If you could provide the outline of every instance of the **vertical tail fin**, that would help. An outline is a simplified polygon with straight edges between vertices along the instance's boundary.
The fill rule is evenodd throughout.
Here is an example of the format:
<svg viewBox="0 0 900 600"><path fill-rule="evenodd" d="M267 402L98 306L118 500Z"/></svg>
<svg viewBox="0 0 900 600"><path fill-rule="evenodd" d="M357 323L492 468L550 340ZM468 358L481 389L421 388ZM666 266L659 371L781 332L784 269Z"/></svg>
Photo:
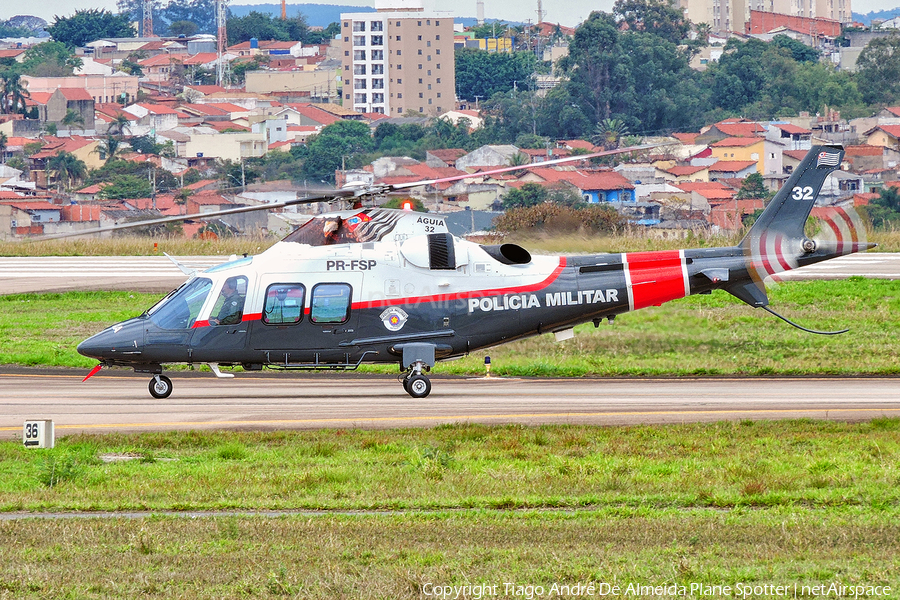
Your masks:
<svg viewBox="0 0 900 600"><path fill-rule="evenodd" d="M765 231L771 236L779 234L790 239L804 239L803 228L826 178L831 172L839 168L844 154L842 146L836 145L813 146L788 180L771 201L742 242L742 246L749 240L759 239Z"/></svg>
<svg viewBox="0 0 900 600"><path fill-rule="evenodd" d="M799 267L798 258L816 247L804 235L804 227L827 176L840 166L844 154L843 147L836 145L813 146L788 180L767 206L741 243L748 260L748 269L754 281L761 287L765 277Z"/></svg>

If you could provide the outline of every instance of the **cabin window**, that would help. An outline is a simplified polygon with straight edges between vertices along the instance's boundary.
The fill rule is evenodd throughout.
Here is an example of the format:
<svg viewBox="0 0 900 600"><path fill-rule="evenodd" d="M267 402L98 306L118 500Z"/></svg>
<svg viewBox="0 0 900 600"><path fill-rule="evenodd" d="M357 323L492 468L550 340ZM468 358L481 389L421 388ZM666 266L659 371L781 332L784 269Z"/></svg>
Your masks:
<svg viewBox="0 0 900 600"><path fill-rule="evenodd" d="M351 302L351 285L344 283L321 283L312 288L310 321L319 324L329 324L344 323L349 319Z"/></svg>
<svg viewBox="0 0 900 600"><path fill-rule="evenodd" d="M150 319L154 324L162 329L191 329L212 287L212 280L204 278L198 278L185 284L158 303L147 311Z"/></svg>
<svg viewBox="0 0 900 600"><path fill-rule="evenodd" d="M247 278L243 276L237 276L226 279L210 315L209 321L211 325L232 325L240 323L243 317L244 302L247 294L248 282Z"/></svg>
<svg viewBox="0 0 900 600"><path fill-rule="evenodd" d="M263 323L273 325L295 324L300 322L303 315L305 296L305 288L302 284L291 283L287 284L274 284L269 286L266 291L265 302L262 318Z"/></svg>

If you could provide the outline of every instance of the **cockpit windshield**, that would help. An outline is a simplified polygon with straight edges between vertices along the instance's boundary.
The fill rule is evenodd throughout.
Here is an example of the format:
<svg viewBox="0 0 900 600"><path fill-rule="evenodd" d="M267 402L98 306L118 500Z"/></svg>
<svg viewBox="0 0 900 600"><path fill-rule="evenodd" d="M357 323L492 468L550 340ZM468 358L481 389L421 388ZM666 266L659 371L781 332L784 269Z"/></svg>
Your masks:
<svg viewBox="0 0 900 600"><path fill-rule="evenodd" d="M189 329L193 326L208 295L212 286L212 280L205 278L197 278L187 282L181 287L148 310L147 315L154 324L163 329Z"/></svg>
<svg viewBox="0 0 900 600"><path fill-rule="evenodd" d="M395 211L371 208L354 213L331 214L313 218L285 237L283 241L316 246L349 243L378 241L393 230L397 224L404 215Z"/></svg>

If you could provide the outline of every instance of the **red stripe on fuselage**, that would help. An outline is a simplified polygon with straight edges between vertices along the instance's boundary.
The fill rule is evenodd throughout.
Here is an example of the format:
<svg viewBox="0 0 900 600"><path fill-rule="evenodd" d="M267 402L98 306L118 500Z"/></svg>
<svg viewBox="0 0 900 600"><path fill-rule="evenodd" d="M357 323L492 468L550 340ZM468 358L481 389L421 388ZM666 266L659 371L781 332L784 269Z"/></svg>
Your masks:
<svg viewBox="0 0 900 600"><path fill-rule="evenodd" d="M683 262L679 251L662 251L658 252L629 253L624 255L628 267L635 310L654 305L658 306L663 303L687 295L686 285L683 268Z"/></svg>
<svg viewBox="0 0 900 600"><path fill-rule="evenodd" d="M560 257L558 265L548 277L542 281L531 285L461 292L455 293L403 298L397 298L358 302L352 304L352 310L376 308L410 304L419 304L433 302L444 302L474 298L480 298L508 294L513 294L533 292L541 290L549 286L555 281L566 266L566 257Z"/></svg>

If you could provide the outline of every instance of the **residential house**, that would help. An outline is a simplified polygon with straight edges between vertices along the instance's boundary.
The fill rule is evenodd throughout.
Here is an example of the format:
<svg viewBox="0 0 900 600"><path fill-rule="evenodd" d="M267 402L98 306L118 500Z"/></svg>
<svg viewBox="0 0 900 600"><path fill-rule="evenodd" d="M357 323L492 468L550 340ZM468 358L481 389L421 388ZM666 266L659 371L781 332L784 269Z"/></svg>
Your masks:
<svg viewBox="0 0 900 600"><path fill-rule="evenodd" d="M276 96L282 101L294 101L313 100L319 102L333 102L338 100L338 91L334 70L277 71L259 70L246 72L245 90L250 93L269 94Z"/></svg>
<svg viewBox="0 0 900 600"><path fill-rule="evenodd" d="M900 150L900 125L879 125L870 129L863 134L867 145L887 147L896 150Z"/></svg>
<svg viewBox="0 0 900 600"><path fill-rule="evenodd" d="M178 127L179 123L179 114L176 110L163 105L143 102L126 106L123 110L132 114L138 117L138 125L149 126L152 131L158 132L167 131Z"/></svg>
<svg viewBox="0 0 900 600"><path fill-rule="evenodd" d="M742 161L731 161L719 160L708 167L710 181L714 181L722 179L742 179L753 173L757 173L757 162L752 160Z"/></svg>
<svg viewBox="0 0 900 600"><path fill-rule="evenodd" d="M512 145L485 145L457 159L456 164L456 168L463 170L468 170L475 167L501 167L510 166L512 157L519 154L519 149Z"/></svg>
<svg viewBox="0 0 900 600"><path fill-rule="evenodd" d="M674 166L663 169L658 169L659 175L657 176L676 185L682 182L697 181L708 182L710 178L709 166Z"/></svg>
<svg viewBox="0 0 900 600"><path fill-rule="evenodd" d="M59 126L70 130L79 129L83 132L95 130L95 101L85 88L58 88L50 96L46 104L46 121L55 123ZM82 124L66 127L61 124L70 110L82 118Z"/></svg>
<svg viewBox="0 0 900 600"><path fill-rule="evenodd" d="M54 175L48 172L48 160L60 152L68 152L84 162L89 169L95 169L101 167L104 162L98 151L99 140L85 138L77 135L66 137L44 136L43 145L40 151L28 157L31 180L36 182L37 186L46 189L56 186L56 179Z"/></svg>
<svg viewBox="0 0 900 600"><path fill-rule="evenodd" d="M465 119L469 122L469 130L473 131L482 127L484 121L480 111L467 109L465 110L451 110L442 114L437 118L445 119L455 125L459 123L460 120Z"/></svg>
<svg viewBox="0 0 900 600"><path fill-rule="evenodd" d="M132 102L136 98L139 86L139 77L118 72L110 76L102 75L92 75L57 77L38 77L23 75L22 80L31 94L38 92L51 94L58 88L84 88L96 103L107 103L119 101Z"/></svg>
<svg viewBox="0 0 900 600"><path fill-rule="evenodd" d="M766 133L765 137L770 140L783 144L785 149L794 150L809 150L811 147L811 141L812 131L789 123L771 123Z"/></svg>
<svg viewBox="0 0 900 600"><path fill-rule="evenodd" d="M895 169L900 165L900 150L887 146L862 145L845 146L844 162L848 165L850 170L859 173L872 170Z"/></svg>
<svg viewBox="0 0 900 600"><path fill-rule="evenodd" d="M575 188L584 201L589 203L622 202L632 202L636 201L634 184L619 173L611 170L598 171L590 170L576 170L549 168L531 168L527 174L519 178L520 182L533 182L551 184L563 183L568 184Z"/></svg>
<svg viewBox="0 0 900 600"><path fill-rule="evenodd" d="M60 218L60 206L52 204L46 199L29 198L20 200L0 200L0 236L8 232L9 236L27 234L43 233L43 223L59 222Z"/></svg>
<svg viewBox="0 0 900 600"><path fill-rule="evenodd" d="M732 137L720 140L711 144L712 155L719 160L734 161L753 161L757 163L757 172L764 175L775 174L781 174L783 170L782 156L783 146L780 142L776 142L760 137Z"/></svg>
<svg viewBox="0 0 900 600"><path fill-rule="evenodd" d="M700 134L694 138L693 144L707 145L711 145L724 139L738 137L761 137L765 135L766 130L760 123L741 119L729 119L717 123L702 129Z"/></svg>
<svg viewBox="0 0 900 600"><path fill-rule="evenodd" d="M456 160L466 154L465 149L438 149L426 151L426 165L433 167L451 167L456 168Z"/></svg>
<svg viewBox="0 0 900 600"><path fill-rule="evenodd" d="M138 63L144 73L143 81L154 83L168 83L171 76L184 68L183 61L188 56L184 54L160 54L141 60Z"/></svg>

